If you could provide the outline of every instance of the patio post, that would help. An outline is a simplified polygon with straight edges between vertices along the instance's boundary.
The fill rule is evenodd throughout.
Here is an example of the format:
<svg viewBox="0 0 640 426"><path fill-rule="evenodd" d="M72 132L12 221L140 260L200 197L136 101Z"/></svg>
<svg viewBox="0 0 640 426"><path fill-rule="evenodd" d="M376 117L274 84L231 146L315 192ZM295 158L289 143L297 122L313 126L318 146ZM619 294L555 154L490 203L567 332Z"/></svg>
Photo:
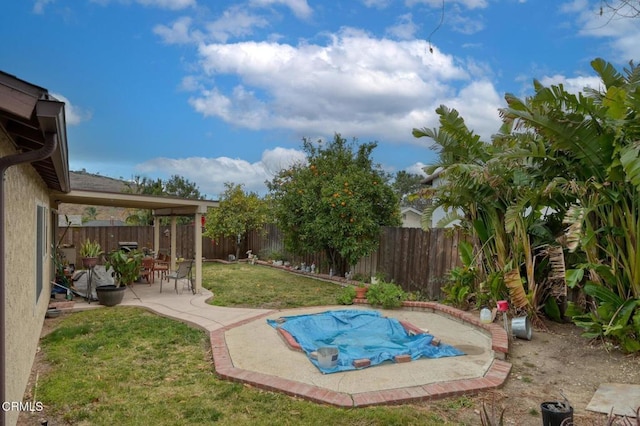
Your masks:
<svg viewBox="0 0 640 426"><path fill-rule="evenodd" d="M171 252L170 269L173 271L177 270L176 265L177 253L176 249L177 227L177 216L171 216L171 233L170 237L171 241Z"/></svg>
<svg viewBox="0 0 640 426"><path fill-rule="evenodd" d="M160 248L160 220L158 216L154 216L153 233L153 238L154 244L153 249L156 257L158 256Z"/></svg>
<svg viewBox="0 0 640 426"><path fill-rule="evenodd" d="M202 217L203 217L202 213L198 211L195 215L194 225L195 259L195 277L194 288L196 293L201 292L202 282Z"/></svg>

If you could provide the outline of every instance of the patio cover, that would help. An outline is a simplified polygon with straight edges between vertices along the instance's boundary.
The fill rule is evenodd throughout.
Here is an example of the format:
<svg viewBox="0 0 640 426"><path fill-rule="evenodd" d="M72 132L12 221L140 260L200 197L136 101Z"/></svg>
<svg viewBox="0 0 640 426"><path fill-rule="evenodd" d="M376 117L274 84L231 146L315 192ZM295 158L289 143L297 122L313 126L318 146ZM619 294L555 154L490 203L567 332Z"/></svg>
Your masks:
<svg viewBox="0 0 640 426"><path fill-rule="evenodd" d="M194 216L195 256L194 262L195 270L194 283L197 292L202 288L202 236L201 217L206 214L208 209L218 207L218 201L203 200L176 198L164 196L160 197L156 196L83 190L72 190L68 192L56 191L51 192L51 200L57 206L62 203L119 207L139 209L150 209L156 217L162 216L171 217L171 252L176 253L176 230L177 226L176 217L181 216ZM154 250L158 253L160 242L160 226L159 221L155 221L154 228ZM176 269L175 258L171 258L171 269Z"/></svg>

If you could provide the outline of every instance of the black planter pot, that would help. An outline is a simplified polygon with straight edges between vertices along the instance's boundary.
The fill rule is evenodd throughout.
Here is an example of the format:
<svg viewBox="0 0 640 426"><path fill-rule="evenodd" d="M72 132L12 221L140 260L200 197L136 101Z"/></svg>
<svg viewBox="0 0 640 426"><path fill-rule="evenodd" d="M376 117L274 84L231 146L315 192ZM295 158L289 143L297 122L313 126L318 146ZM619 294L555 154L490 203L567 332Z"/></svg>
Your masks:
<svg viewBox="0 0 640 426"><path fill-rule="evenodd" d="M117 287L114 285L104 285L96 288L96 292L99 303L106 306L113 306L117 305L121 303L124 297L124 293L126 289L126 286Z"/></svg>
<svg viewBox="0 0 640 426"><path fill-rule="evenodd" d="M543 422L543 426L573 426L573 407L569 406L568 409L559 402L543 402L541 405L542 418Z"/></svg>

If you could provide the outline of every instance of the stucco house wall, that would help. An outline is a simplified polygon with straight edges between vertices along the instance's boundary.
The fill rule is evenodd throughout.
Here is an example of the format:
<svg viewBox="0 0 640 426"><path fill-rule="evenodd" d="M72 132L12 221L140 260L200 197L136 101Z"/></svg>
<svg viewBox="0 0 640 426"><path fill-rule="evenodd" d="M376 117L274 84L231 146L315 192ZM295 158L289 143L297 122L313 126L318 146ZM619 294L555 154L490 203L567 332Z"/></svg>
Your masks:
<svg viewBox="0 0 640 426"><path fill-rule="evenodd" d="M402 223L402 227L409 228L421 228L421 221L422 213L414 208L402 208L401 211Z"/></svg>
<svg viewBox="0 0 640 426"><path fill-rule="evenodd" d="M6 279L6 366L7 370L6 385L6 397L9 402L17 402L22 401L37 348L43 321L49 303L52 266L51 253L52 220L47 187L41 178L30 165L18 165L8 169L5 174L5 205L6 213L3 231L6 239L5 267ZM42 206L46 225L47 240L44 245L45 250L40 294L36 295L36 266L39 262L36 258L37 206ZM0 156L7 156L16 152L4 131L0 127ZM16 424L19 413L14 410L7 413L7 425Z"/></svg>
<svg viewBox="0 0 640 426"><path fill-rule="evenodd" d="M423 180L422 184L436 188L444 184L445 182L441 176L443 169L438 167L434 173L428 176ZM430 227L434 228L438 227L439 223L447 216L448 212L444 209L441 206L433 210L431 218L431 223ZM459 219L445 225L445 227L449 228L459 224Z"/></svg>

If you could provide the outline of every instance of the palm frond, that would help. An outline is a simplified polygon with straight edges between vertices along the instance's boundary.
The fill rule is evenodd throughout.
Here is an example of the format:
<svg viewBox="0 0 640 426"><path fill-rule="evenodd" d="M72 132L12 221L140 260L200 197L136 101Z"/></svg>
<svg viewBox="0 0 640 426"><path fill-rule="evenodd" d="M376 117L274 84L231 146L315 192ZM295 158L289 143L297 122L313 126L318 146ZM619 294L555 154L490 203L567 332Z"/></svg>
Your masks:
<svg viewBox="0 0 640 426"><path fill-rule="evenodd" d="M592 67L602 80L606 88L624 85L625 80L621 73L618 72L614 66L610 63L601 58L597 58L590 62Z"/></svg>
<svg viewBox="0 0 640 426"><path fill-rule="evenodd" d="M435 203L431 203L425 207L420 218L420 224L422 229L424 230L428 230L432 228L432 223L433 213L436 207Z"/></svg>
<svg viewBox="0 0 640 426"><path fill-rule="evenodd" d="M625 174L625 179L633 184L637 190L640 190L640 141L635 141L634 143L625 147L620 150L620 161L623 167Z"/></svg>

